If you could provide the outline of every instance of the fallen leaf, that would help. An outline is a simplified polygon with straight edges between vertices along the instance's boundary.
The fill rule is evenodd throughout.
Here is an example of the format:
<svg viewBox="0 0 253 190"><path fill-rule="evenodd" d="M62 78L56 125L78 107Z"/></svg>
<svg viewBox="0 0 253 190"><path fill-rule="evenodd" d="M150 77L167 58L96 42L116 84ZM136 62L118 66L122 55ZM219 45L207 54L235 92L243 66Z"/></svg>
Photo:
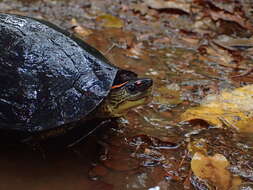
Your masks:
<svg viewBox="0 0 253 190"><path fill-rule="evenodd" d="M224 66L230 68L238 68L238 65L236 64L232 64L234 60L233 56L226 50L220 48L214 44L213 47L211 46L205 48L206 52L208 55L208 57L206 56L203 57L204 60L208 59L209 62L213 62L218 64L222 66Z"/></svg>
<svg viewBox="0 0 253 190"><path fill-rule="evenodd" d="M143 3L138 3L136 4L132 4L130 7L130 9L134 11L135 12L137 12L141 14L142 15L146 15L149 11L148 7Z"/></svg>
<svg viewBox="0 0 253 190"><path fill-rule="evenodd" d="M103 166L99 164L97 165L89 171L89 177L97 177L97 176L101 177L107 175L108 171L108 169Z"/></svg>
<svg viewBox="0 0 253 190"><path fill-rule="evenodd" d="M157 10L166 9L176 9L180 10L189 14L191 12L190 8L191 9L190 3L180 0L173 1L157 0L144 0L144 4L145 3L150 7L154 9L159 9Z"/></svg>
<svg viewBox="0 0 253 190"><path fill-rule="evenodd" d="M170 104L175 105L179 104L184 100L181 100L181 96L179 95L181 95L179 90L172 89L168 86L169 87L163 86L165 87L161 87L156 90L159 94L155 95L154 95L153 99L161 104Z"/></svg>
<svg viewBox="0 0 253 190"><path fill-rule="evenodd" d="M235 22L241 26L242 27L252 31L253 29L253 27L249 21L248 23L248 20L242 17L238 13L234 13L232 14L222 11L216 11L210 10L209 12L212 19L216 21L220 19L227 21Z"/></svg>
<svg viewBox="0 0 253 190"><path fill-rule="evenodd" d="M234 0L223 0L225 1L219 0L206 0L206 2L210 3L217 8L224 10L231 13L234 13L236 6L236 4Z"/></svg>
<svg viewBox="0 0 253 190"><path fill-rule="evenodd" d="M73 26L73 31L81 37L85 37L93 33L92 30L91 30L87 28L85 28L79 24L75 18L74 17L71 21L71 23Z"/></svg>
<svg viewBox="0 0 253 190"><path fill-rule="evenodd" d="M143 53L142 49L143 45L142 43L133 43L128 47L128 51L126 51L126 55L132 58L139 59L139 58Z"/></svg>
<svg viewBox="0 0 253 190"><path fill-rule="evenodd" d="M229 171L228 172L227 167L230 165L227 159L221 154L216 154L212 156L207 156L201 153L197 152L196 152L193 157L191 161L191 168L195 176L196 176L204 180L206 180L213 185L219 190L227 190L231 188L231 184L238 184L238 178L233 179L233 177ZM236 180L236 182L232 181Z"/></svg>
<svg viewBox="0 0 253 190"><path fill-rule="evenodd" d="M137 160L130 157L130 152L126 151L127 149L120 147L116 147L110 147L110 149L108 151L107 159L102 159L101 161L106 168L117 171L128 171L133 170L139 167L139 164Z"/></svg>
<svg viewBox="0 0 253 190"><path fill-rule="evenodd" d="M231 127L237 129L242 132L249 132L253 133L253 128L252 124L253 118L253 85L250 85L239 88L232 91L224 91L219 95L210 95L205 98L202 103L199 107L191 108L181 115L181 120L187 121L196 119L200 119L205 121L212 125L219 127L224 127L222 126Z"/></svg>
<svg viewBox="0 0 253 190"><path fill-rule="evenodd" d="M205 154L207 153L207 149L208 149L207 143L205 139L201 138L202 139L197 139L193 141L192 141L187 145L187 149L190 154L193 155L197 152Z"/></svg>
<svg viewBox="0 0 253 190"><path fill-rule="evenodd" d="M229 36L225 35L221 35L216 39L213 40L214 43L226 49L233 51L243 50L247 50L253 48L253 38L233 38Z"/></svg>
<svg viewBox="0 0 253 190"><path fill-rule="evenodd" d="M252 2L251 0L243 0L245 1L240 1L240 3L242 7L242 9L244 13L245 17L247 17L252 24L253 22L253 13L252 9L253 11Z"/></svg>
<svg viewBox="0 0 253 190"><path fill-rule="evenodd" d="M104 14L99 16L96 18L96 21L101 23L102 26L110 28L122 28L124 24L124 22L120 19L112 15L108 14Z"/></svg>

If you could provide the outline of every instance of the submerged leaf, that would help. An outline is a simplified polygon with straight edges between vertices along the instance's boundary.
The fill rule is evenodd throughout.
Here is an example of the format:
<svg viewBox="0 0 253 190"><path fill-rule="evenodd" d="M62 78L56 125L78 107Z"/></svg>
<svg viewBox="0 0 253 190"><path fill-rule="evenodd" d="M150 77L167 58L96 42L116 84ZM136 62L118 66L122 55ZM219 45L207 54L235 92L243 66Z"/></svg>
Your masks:
<svg viewBox="0 0 253 190"><path fill-rule="evenodd" d="M180 99L181 95L179 90L171 89L169 87L163 86L165 87L161 87L157 89L157 93L158 91L159 95L154 96L153 99L161 104L172 104L174 105L179 104L183 101Z"/></svg>
<svg viewBox="0 0 253 190"><path fill-rule="evenodd" d="M200 119L205 121L212 125L220 127L225 126L232 127L244 132L253 132L253 128L252 124L253 118L253 85L250 85L239 88L232 91L224 91L219 95L211 95L206 97L201 106L189 109L184 113L182 114L181 119L185 121L189 120Z"/></svg>
<svg viewBox="0 0 253 190"><path fill-rule="evenodd" d="M217 189L222 190L227 190L231 188L231 184L238 184L238 178L233 179L233 177L229 171L228 172L227 167L230 165L227 159L221 154L216 154L213 156L206 156L202 153L196 152L193 157L191 163L191 168L195 176L196 176L204 180L206 180L213 185L215 185ZM236 183L232 181L236 180Z"/></svg>
<svg viewBox="0 0 253 190"><path fill-rule="evenodd" d="M123 22L123 21L116 17L112 15L108 14L104 14L99 16L96 18L97 21L102 23L102 26L110 28L122 28L124 23Z"/></svg>
<svg viewBox="0 0 253 190"><path fill-rule="evenodd" d="M207 149L208 149L207 143L205 139L201 138L202 139L197 139L191 142L187 145L188 152L192 155L193 155L197 152L205 154L207 153Z"/></svg>

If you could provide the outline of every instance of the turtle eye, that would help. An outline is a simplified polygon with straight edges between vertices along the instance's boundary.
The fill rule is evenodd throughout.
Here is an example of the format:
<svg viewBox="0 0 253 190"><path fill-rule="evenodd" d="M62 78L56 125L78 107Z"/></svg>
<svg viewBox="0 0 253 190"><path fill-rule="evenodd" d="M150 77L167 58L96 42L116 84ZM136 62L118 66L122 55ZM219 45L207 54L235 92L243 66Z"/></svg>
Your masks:
<svg viewBox="0 0 253 190"><path fill-rule="evenodd" d="M135 84L132 84L127 87L128 91L133 93L134 92L136 91L136 87Z"/></svg>

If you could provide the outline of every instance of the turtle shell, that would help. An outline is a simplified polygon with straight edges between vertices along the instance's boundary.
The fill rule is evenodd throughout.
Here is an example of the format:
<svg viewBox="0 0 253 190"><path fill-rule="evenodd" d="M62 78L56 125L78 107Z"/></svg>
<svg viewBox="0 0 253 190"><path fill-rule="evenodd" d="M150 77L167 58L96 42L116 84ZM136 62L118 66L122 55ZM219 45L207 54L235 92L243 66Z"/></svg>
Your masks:
<svg viewBox="0 0 253 190"><path fill-rule="evenodd" d="M6 14L0 14L0 128L18 130L29 132L36 132L49 129L73 122L84 118L99 105L104 98L108 95L116 75L119 69L111 64L104 56L95 49L52 24L47 22L21 16Z"/></svg>

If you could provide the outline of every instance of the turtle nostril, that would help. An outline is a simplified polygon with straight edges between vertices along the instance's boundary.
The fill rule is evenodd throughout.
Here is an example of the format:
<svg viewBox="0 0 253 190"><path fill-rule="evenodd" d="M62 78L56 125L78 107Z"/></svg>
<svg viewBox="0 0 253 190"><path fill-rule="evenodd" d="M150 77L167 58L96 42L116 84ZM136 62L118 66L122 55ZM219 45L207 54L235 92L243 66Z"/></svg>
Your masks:
<svg viewBox="0 0 253 190"><path fill-rule="evenodd" d="M148 88L152 86L153 84L153 80L149 78L144 78L142 82L144 86L146 86Z"/></svg>

